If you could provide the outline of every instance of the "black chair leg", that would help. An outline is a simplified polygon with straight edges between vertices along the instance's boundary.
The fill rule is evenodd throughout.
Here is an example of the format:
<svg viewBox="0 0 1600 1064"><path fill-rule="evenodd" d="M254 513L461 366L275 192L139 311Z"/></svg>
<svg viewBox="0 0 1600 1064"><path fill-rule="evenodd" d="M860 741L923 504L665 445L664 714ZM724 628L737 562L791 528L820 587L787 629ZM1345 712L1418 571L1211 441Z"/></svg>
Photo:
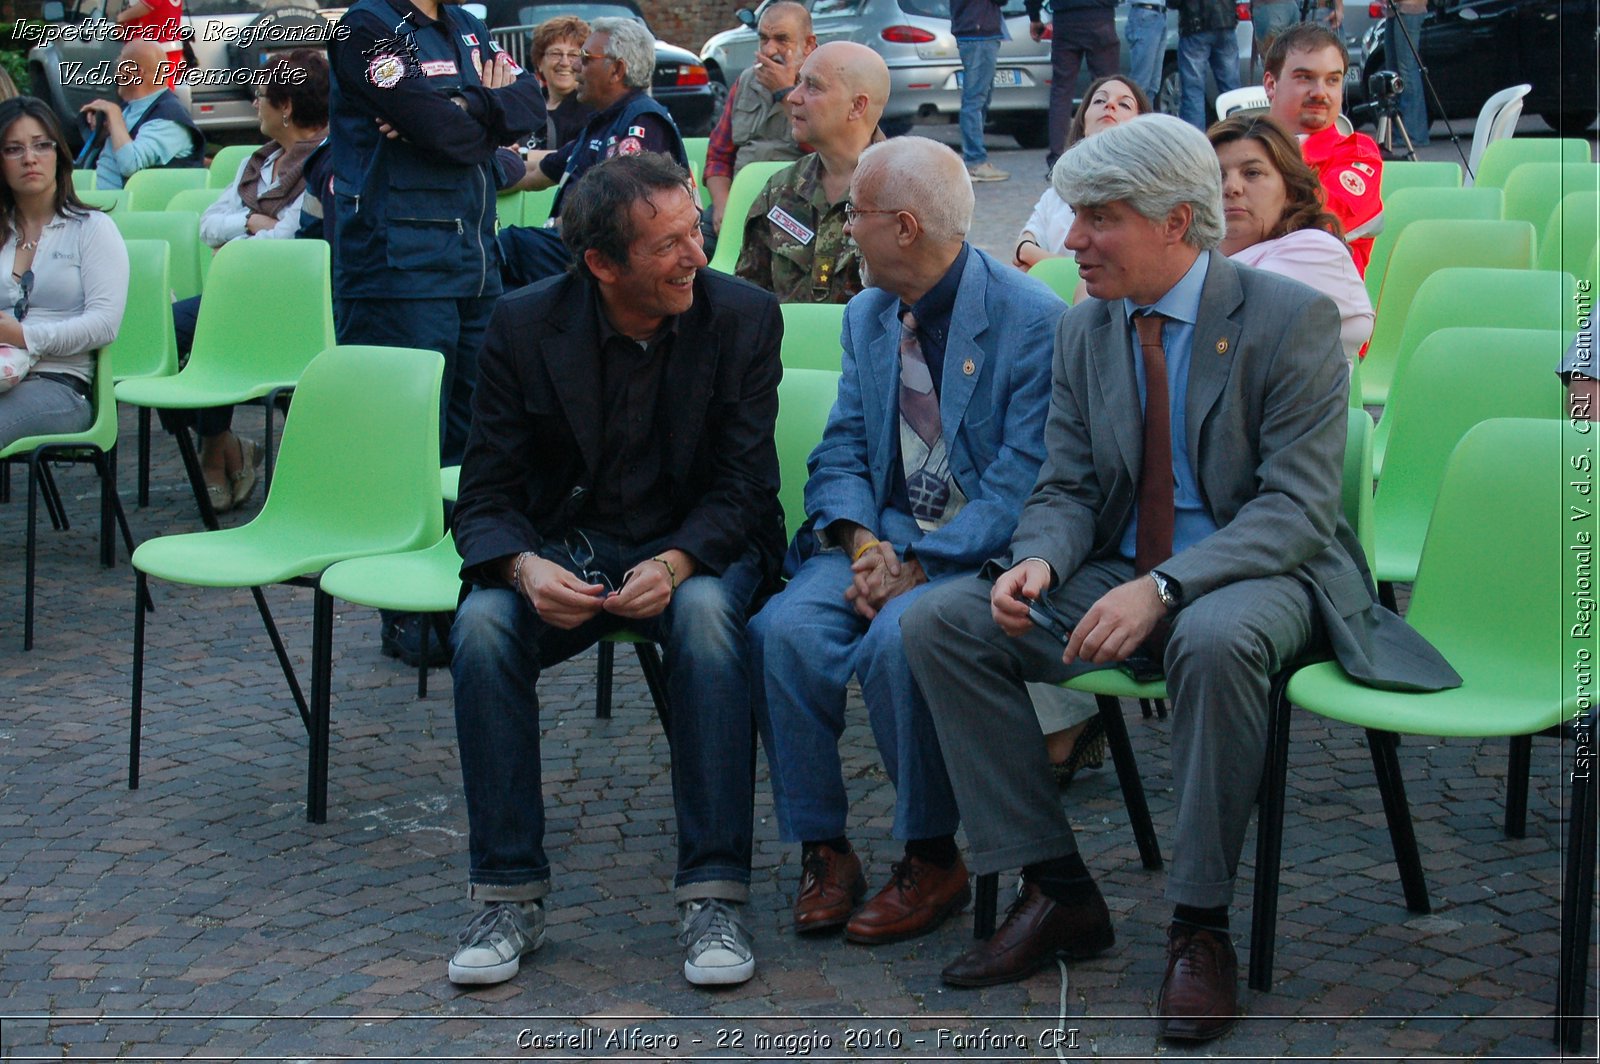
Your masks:
<svg viewBox="0 0 1600 1064"><path fill-rule="evenodd" d="M1271 990L1274 957L1277 907L1279 891L1290 721L1290 705L1285 694L1288 672L1274 678L1270 699L1267 739L1267 759L1260 788L1256 861L1252 921L1249 987L1263 993Z"/></svg>
<svg viewBox="0 0 1600 1064"><path fill-rule="evenodd" d="M656 646L649 642L639 642L635 647L648 689L664 730L670 734L670 711L664 669Z"/></svg>
<svg viewBox="0 0 1600 1064"><path fill-rule="evenodd" d="M976 877L973 907L974 911L974 939L986 940L992 936L995 931L998 900L998 873L986 873Z"/></svg>
<svg viewBox="0 0 1600 1064"><path fill-rule="evenodd" d="M1596 872L1597 796L1592 768L1582 774L1572 772L1569 811L1569 832L1563 894L1555 1040L1571 1053L1579 1054L1585 1023L1595 1015L1585 1007ZM1589 737L1594 735L1595 722L1592 715L1587 730Z"/></svg>
<svg viewBox="0 0 1600 1064"><path fill-rule="evenodd" d="M70 529L70 521L67 514L51 469L43 454L39 454L37 461L37 468L35 474L39 479L40 487L47 512L51 520L53 528L58 531L64 531Z"/></svg>
<svg viewBox="0 0 1600 1064"><path fill-rule="evenodd" d="M1150 870L1161 869L1163 863L1157 838L1150 815L1136 760L1118 699L1097 694L1096 703L1113 759L1143 866Z"/></svg>
<svg viewBox="0 0 1600 1064"><path fill-rule="evenodd" d="M31 651L33 643L33 633L35 596L36 526L38 499L38 470L42 464L36 454L29 458L26 541L25 550L25 595L24 650Z"/></svg>
<svg viewBox="0 0 1600 1064"><path fill-rule="evenodd" d="M1398 761L1396 736L1392 733L1365 729L1408 909L1423 914L1431 912L1424 876Z"/></svg>
<svg viewBox="0 0 1600 1064"><path fill-rule="evenodd" d="M258 586L251 588L252 595L267 631L271 643L294 699L302 722L309 736L313 730L312 716L294 670L266 601L262 588Z"/></svg>
<svg viewBox="0 0 1600 1064"><path fill-rule="evenodd" d="M137 504L141 509L149 506L151 414L151 409L147 407L138 407L138 437Z"/></svg>
<svg viewBox="0 0 1600 1064"><path fill-rule="evenodd" d="M148 600L147 577L142 571L135 570L136 586L134 620L134 637L128 771L128 789L138 789L139 783L140 740L142 721L142 691L145 633L145 612L139 605Z"/></svg>
<svg viewBox="0 0 1600 1064"><path fill-rule="evenodd" d="M327 801L331 704L331 686L332 596L317 587L314 592L313 611L313 638L311 715L309 737L306 819L312 823L325 823L327 818Z"/></svg>
<svg viewBox="0 0 1600 1064"><path fill-rule="evenodd" d="M218 530L220 526L217 513L211 504L195 447L187 428L179 428L174 434L187 475L196 499L203 525L207 530Z"/></svg>
<svg viewBox="0 0 1600 1064"><path fill-rule="evenodd" d="M1531 759L1532 735L1510 736L1509 743L1507 778L1507 791L1504 832L1507 837L1521 839L1526 837L1526 817Z"/></svg>
<svg viewBox="0 0 1600 1064"><path fill-rule="evenodd" d="M428 615L423 614L419 626L419 646L420 658L417 669L418 674L417 685L417 697L421 699L427 697L427 676L431 637L431 626Z"/></svg>
<svg viewBox="0 0 1600 1064"><path fill-rule="evenodd" d="M612 712L612 673L614 662L615 643L602 640L598 644L596 717L600 719L610 719Z"/></svg>

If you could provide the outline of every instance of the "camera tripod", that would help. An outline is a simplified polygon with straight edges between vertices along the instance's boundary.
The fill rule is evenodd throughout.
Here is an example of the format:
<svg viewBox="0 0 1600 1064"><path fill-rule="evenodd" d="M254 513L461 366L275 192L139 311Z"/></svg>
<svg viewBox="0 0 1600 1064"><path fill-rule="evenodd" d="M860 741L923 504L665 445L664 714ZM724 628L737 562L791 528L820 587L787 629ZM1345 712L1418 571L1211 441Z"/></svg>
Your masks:
<svg viewBox="0 0 1600 1064"><path fill-rule="evenodd" d="M1410 161L1418 160L1415 147L1400 111L1400 95L1405 86L1397 74L1387 71L1380 71L1372 76L1368 89L1375 99L1376 139L1388 157L1392 156ZM1403 154L1396 155L1394 145L1394 135L1397 129L1405 149Z"/></svg>

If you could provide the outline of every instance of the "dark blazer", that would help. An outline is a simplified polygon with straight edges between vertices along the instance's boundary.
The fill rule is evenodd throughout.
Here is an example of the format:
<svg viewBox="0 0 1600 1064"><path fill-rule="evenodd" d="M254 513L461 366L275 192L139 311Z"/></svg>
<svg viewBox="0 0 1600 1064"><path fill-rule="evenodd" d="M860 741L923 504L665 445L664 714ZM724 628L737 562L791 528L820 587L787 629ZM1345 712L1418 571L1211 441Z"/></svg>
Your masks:
<svg viewBox="0 0 1600 1064"><path fill-rule="evenodd" d="M452 525L465 582L501 587L500 578L482 567L564 534L593 484L601 459L599 336L591 280L568 273L511 293L497 303L480 357L471 428ZM778 501L779 469L774 439L783 324L773 295L729 276L701 269L695 281L693 305L681 317L663 375L665 467L678 508L670 545L690 553L704 572L720 573L754 544L769 575L775 576L784 550L784 524Z"/></svg>
<svg viewBox="0 0 1600 1064"><path fill-rule="evenodd" d="M1311 589L1338 661L1353 678L1383 688L1431 690L1460 686L1460 677L1431 646L1394 614L1374 602L1374 589L1362 549L1343 517L1340 505L1349 380L1339 339L1340 319L1332 301L1298 282L1235 264L1213 251L1195 328L1188 380L1187 440L1172 442L1187 448L1206 508L1219 530L1158 566L1179 583L1187 601L1237 580L1292 573ZM1012 540L1012 558L1042 557L1063 580L1089 558L1117 557L1123 532L1133 513L1142 458L1142 412L1122 302L1090 299L1067 311L1058 330L1044 467Z"/></svg>

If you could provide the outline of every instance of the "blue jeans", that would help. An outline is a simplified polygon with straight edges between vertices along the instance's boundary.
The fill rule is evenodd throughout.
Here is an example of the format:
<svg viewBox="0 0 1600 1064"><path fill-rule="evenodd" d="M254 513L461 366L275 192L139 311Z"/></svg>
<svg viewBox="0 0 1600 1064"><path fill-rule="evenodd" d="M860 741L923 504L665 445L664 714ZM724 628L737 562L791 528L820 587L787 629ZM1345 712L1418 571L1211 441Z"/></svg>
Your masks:
<svg viewBox="0 0 1600 1064"><path fill-rule="evenodd" d="M1128 75L1145 93L1153 104L1159 96L1167 21L1165 11L1140 5L1130 7L1126 20L1125 31L1128 53Z"/></svg>
<svg viewBox="0 0 1600 1064"><path fill-rule="evenodd" d="M991 99L1000 43L999 39L983 39L977 40L957 39L957 45L964 71L959 120L964 161L971 167L986 162L988 157L984 141L984 131L989 104Z"/></svg>
<svg viewBox="0 0 1600 1064"><path fill-rule="evenodd" d="M570 631L546 625L523 597L510 589L475 587L459 607L451 634L457 730L470 831L470 893L479 900L530 900L549 893L550 865L542 844L545 825L541 776L540 708L536 688L542 669L575 655L607 633L626 627L663 645L670 721L671 774L678 835L678 868L674 882L678 900L714 897L742 903L748 896L752 847L753 734L745 628L762 579L754 550L719 575L698 574L682 582L663 615L636 623L604 612ZM628 568L668 545L632 546L589 532L595 560L588 568L604 573L617 586ZM566 545L554 541L538 553L578 572Z"/></svg>
<svg viewBox="0 0 1600 1064"><path fill-rule="evenodd" d="M1299 22L1299 0L1257 0L1252 5L1251 20L1257 56L1264 64L1267 52L1278 36Z"/></svg>
<svg viewBox="0 0 1600 1064"><path fill-rule="evenodd" d="M928 589L971 574L937 579L891 599L870 623L843 596L851 581L850 560L839 551L828 551L808 558L787 585L750 623L754 707L768 757L780 836L787 842L813 842L845 835L848 804L838 747L845 725L847 683L857 676L878 750L897 793L893 833L898 839L920 839L955 833L960 818L927 705L912 679L903 644L899 618Z"/></svg>
<svg viewBox="0 0 1600 1064"><path fill-rule="evenodd" d="M1399 102L1400 114L1414 147L1419 148L1429 145L1430 140L1424 81L1413 47L1420 47L1423 14L1402 14L1390 17L1385 27L1385 53L1388 58L1388 66L1399 74L1403 87ZM1406 35L1411 40L1409 45L1399 31L1398 22L1403 22ZM1395 147L1403 151L1403 140L1395 137Z"/></svg>
<svg viewBox="0 0 1600 1064"><path fill-rule="evenodd" d="M1114 25L1114 12L1109 8L1078 8L1053 13L1051 48L1052 78L1049 109L1049 147L1046 158L1046 166L1051 168L1066 146L1065 142L1076 108L1079 90L1080 69L1086 62L1091 79L1119 73L1120 47Z"/></svg>
<svg viewBox="0 0 1600 1064"><path fill-rule="evenodd" d="M9 391L0 394L0 449L26 437L62 433L79 433L87 430L94 419L91 403L68 385L29 374Z"/></svg>
<svg viewBox="0 0 1600 1064"><path fill-rule="evenodd" d="M1238 52L1234 28L1204 31L1179 37L1179 66L1181 90L1179 116L1203 132L1206 128L1206 73L1208 64L1219 94L1239 87Z"/></svg>

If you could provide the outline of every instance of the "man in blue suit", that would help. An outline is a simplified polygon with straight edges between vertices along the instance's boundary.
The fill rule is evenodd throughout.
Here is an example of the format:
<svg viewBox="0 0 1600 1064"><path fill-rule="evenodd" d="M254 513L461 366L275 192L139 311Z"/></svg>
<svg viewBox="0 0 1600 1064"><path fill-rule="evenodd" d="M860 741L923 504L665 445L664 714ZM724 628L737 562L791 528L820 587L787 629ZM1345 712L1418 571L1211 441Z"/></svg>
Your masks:
<svg viewBox="0 0 1600 1064"><path fill-rule="evenodd" d="M967 871L953 840L959 816L926 704L913 682L902 645L899 617L927 588L970 575L1006 545L1042 462L1053 332L1065 306L1048 289L964 242L975 202L962 161L951 149L924 138L903 136L864 151L851 182L846 231L862 250L865 290L850 302L845 314L841 387L822 440L810 457L805 502L808 519L790 551L799 564L786 588L751 622L755 703L769 759L781 835L802 844L802 879L793 911L797 932L844 927L851 941L873 944L922 935L967 904ZM885 888L852 916L866 889L861 864L846 838L847 800L837 745L845 725L846 685L857 676L880 753L897 791L894 834L907 845Z"/></svg>

